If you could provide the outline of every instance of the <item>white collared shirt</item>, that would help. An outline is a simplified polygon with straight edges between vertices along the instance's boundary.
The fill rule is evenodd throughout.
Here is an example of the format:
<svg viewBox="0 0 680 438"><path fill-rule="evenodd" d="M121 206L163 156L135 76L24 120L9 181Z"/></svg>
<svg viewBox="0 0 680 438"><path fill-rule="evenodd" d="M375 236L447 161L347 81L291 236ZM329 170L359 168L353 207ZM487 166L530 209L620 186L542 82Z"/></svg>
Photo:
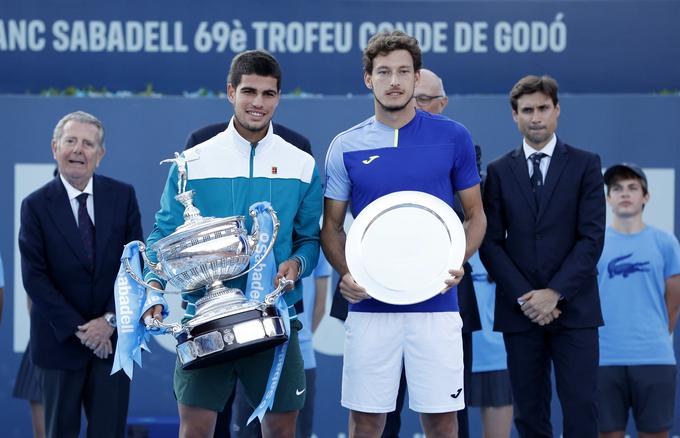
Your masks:
<svg viewBox="0 0 680 438"><path fill-rule="evenodd" d="M542 159L539 165L544 182L546 177L550 162L556 146L556 135L554 132L551 139L540 151L528 145L525 138L523 141L523 150L528 168L530 179L533 175L533 165L529 157L536 152L540 152L548 155Z"/></svg>
<svg viewBox="0 0 680 438"><path fill-rule="evenodd" d="M93 189L93 181L91 177L85 188L82 192L74 187L60 174L60 178L66 190L76 223L78 226L78 215L79 203L76 197L83 193L87 193L88 195L86 202L86 206L88 214L94 226L95 220L94 212Z"/></svg>

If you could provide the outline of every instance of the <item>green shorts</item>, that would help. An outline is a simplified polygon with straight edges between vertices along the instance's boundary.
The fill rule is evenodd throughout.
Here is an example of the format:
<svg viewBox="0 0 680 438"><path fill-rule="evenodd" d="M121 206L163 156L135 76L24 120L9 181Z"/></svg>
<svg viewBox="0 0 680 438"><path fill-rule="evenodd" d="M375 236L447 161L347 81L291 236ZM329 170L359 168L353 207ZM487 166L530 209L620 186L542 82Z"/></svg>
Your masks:
<svg viewBox="0 0 680 438"><path fill-rule="evenodd" d="M249 403L254 407L260 402L265 390L273 361L275 347L264 351L228 362L193 370L183 370L177 362L174 374L174 391L176 399L182 404L221 412L233 391L237 378L243 383ZM303 326L297 319L291 321L291 330L284 364L275 396L272 411L278 412L297 411L303 407L306 393L306 385L303 361L298 341L298 331Z"/></svg>

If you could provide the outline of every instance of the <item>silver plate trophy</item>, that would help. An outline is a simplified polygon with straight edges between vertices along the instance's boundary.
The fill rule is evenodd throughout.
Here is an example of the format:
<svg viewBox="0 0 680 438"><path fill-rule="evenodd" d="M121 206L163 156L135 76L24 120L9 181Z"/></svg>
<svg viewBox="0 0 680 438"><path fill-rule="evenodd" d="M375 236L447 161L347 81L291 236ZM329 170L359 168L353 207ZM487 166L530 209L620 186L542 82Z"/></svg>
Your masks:
<svg viewBox="0 0 680 438"><path fill-rule="evenodd" d="M275 302L292 280L281 279L276 289L267 295L263 301L248 300L239 289L225 287L222 282L242 276L257 266L271 250L276 239L279 223L274 209L269 209L273 222L273 231L268 247L257 263L247 268L258 241L259 230L254 220L251 235L246 233L244 216L234 216L222 218L202 217L199 210L193 205L194 190L186 191L186 160L175 152L175 158L160 163L176 163L178 168L178 195L174 198L184 205L184 223L170 235L152 244L149 248L156 256L158 262L152 262L146 255L147 248L142 242L138 242L140 251L146 264L151 270L181 291L191 291L207 288L206 295L197 301L195 317L184 323L163 323L151 318L149 327L165 328L179 341L176 350L183 369L194 369L244 356L273 347L286 341L287 335L283 320L275 306ZM126 258L125 263L126 271L133 279L146 287L165 292L150 285L136 275ZM255 219L256 214L252 209L249 214Z"/></svg>
<svg viewBox="0 0 680 438"><path fill-rule="evenodd" d="M458 217L449 204L434 196L420 191L399 191L382 196L365 207L354 220L347 235L345 251L349 270L357 283L364 287L370 296L385 303L404 305L422 302L448 289L444 281L450 277L449 269L462 266L466 245L464 229Z"/></svg>

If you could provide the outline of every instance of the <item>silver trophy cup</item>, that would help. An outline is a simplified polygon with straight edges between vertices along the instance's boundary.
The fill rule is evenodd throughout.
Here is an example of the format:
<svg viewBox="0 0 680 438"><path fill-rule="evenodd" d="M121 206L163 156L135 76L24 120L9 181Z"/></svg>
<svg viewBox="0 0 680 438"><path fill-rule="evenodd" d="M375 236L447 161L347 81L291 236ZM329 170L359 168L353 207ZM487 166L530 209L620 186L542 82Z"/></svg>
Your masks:
<svg viewBox="0 0 680 438"><path fill-rule="evenodd" d="M176 349L183 369L193 369L237 358L273 347L286 341L287 335L283 320L274 303L292 281L281 279L276 289L267 295L263 301L248 300L240 289L224 287L223 281L237 278L256 268L271 250L277 237L279 222L274 209L269 209L274 225L272 234L265 252L254 265L248 267L258 241L259 231L255 220L250 236L246 233L244 216L233 216L224 218L202 217L199 211L193 204L194 191L186 191L186 161L176 153L174 159L162 161L176 163L178 167L178 194L175 198L184 205L184 223L170 235L152 244L148 250L155 254L156 262L151 261L146 254L147 247L139 241L139 248L146 265L159 276L181 291L194 291L207 288L206 294L196 302L196 316L185 323L163 323L153 319L147 320L147 326L167 329L179 341ZM166 292L149 285L136 275L126 259L126 270L134 280L148 288ZM250 214L254 220L257 214L251 209Z"/></svg>

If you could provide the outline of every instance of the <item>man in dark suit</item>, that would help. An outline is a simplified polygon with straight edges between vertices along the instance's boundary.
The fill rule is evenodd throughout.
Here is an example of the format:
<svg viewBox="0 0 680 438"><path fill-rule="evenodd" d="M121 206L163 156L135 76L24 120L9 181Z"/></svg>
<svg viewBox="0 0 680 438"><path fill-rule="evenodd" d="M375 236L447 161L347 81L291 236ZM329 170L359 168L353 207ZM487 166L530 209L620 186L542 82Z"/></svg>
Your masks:
<svg viewBox="0 0 680 438"><path fill-rule="evenodd" d="M238 385L232 393L227 402L223 411L218 413L217 420L214 433L213 438L229 438L231 434L232 412L232 405L237 410L235 430L238 436L261 436L261 433L258 421L253 421L250 425L246 426L238 423L245 423L252 410L243 396L237 389ZM189 149L212 138L227 128L229 122L222 122L205 126L190 133L186 141L185 150ZM311 145L309 140L304 136L293 130L277 123L272 123L274 134L279 136L300 149L312 155ZM303 312L302 304L302 300L295 303L295 307L298 314Z"/></svg>
<svg viewBox="0 0 680 438"><path fill-rule="evenodd" d="M81 408L88 419L87 437L124 437L129 394L129 379L121 372L110 376L115 342L115 311L113 287L119 265L120 252L126 242L142 239L140 215L134 191L131 186L93 173L105 154L102 123L92 115L79 111L62 117L55 128L52 141L52 152L58 166L59 175L24 199L21 208L21 224L19 239L24 286L33 303L31 314L31 348L33 362L44 371L42 384L47 436L54 438L74 438L79 435Z"/></svg>
<svg viewBox="0 0 680 438"><path fill-rule="evenodd" d="M484 192L484 205L488 222L486 235L480 251L482 261L497 284L494 330L503 331L515 407L515 423L521 437L552 437L550 418L551 381L550 372L552 360L564 419L563 435L567 438L598 437L597 412L598 326L603 325L598 292L596 265L603 247L605 223L605 204L600 159L596 154L577 149L562 142L555 134L560 108L558 101L558 85L552 77L526 76L515 85L510 94L513 117L524 139L523 145L489 164Z"/></svg>

